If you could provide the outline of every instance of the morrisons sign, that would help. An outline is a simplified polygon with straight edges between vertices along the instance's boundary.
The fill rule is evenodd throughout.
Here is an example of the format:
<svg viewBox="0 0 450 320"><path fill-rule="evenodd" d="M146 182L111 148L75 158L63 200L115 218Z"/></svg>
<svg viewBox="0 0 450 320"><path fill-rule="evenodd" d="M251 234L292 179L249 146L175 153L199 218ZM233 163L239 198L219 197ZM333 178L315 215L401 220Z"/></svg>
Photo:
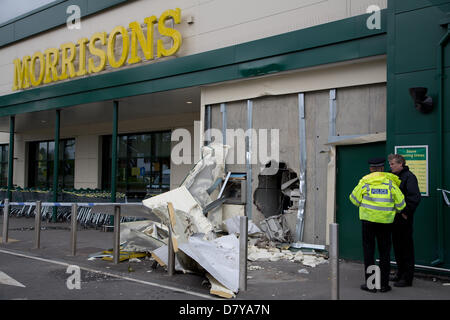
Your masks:
<svg viewBox="0 0 450 320"><path fill-rule="evenodd" d="M129 32L124 26L117 26L108 34L104 32L98 32L93 34L90 39L82 38L75 43L70 42L62 44L59 48L49 48L43 52L37 51L32 56L26 55L22 59L14 59L14 75L13 90L25 89L62 80L83 76L103 71L108 63L112 68L116 68L137 63L143 60L142 56L147 60L174 55L180 48L182 41L181 33L173 28L167 27L166 21L172 18L175 24L181 23L181 9L164 11L159 18L152 16L143 19L146 26L146 36L139 22L134 21L129 24ZM163 37L169 38L171 44L170 48L166 48ZM156 28L161 39L156 39L154 32ZM121 43L116 46L116 40L121 37ZM143 54L138 55L138 45L139 45ZM156 43L156 50L153 49Z"/></svg>

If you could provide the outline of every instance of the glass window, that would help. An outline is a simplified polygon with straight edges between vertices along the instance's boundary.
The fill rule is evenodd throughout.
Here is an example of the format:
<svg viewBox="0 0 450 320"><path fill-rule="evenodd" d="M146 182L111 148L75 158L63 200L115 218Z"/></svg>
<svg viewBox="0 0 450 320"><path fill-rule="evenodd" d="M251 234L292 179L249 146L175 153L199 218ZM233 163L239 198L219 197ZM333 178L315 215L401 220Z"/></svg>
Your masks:
<svg viewBox="0 0 450 320"><path fill-rule="evenodd" d="M8 152L9 148L9 145L2 145L0 146L1 154L1 162L8 162L8 158L9 156Z"/></svg>
<svg viewBox="0 0 450 320"><path fill-rule="evenodd" d="M8 178L8 160L9 162L8 156L9 158L8 153L9 145L5 144L6 145L0 145L0 186L7 186L8 182L7 180Z"/></svg>
<svg viewBox="0 0 450 320"><path fill-rule="evenodd" d="M49 141L47 145L47 160L54 160L54 149L55 149L54 145L54 141ZM60 147L61 149L61 144L65 143L63 142L60 143Z"/></svg>
<svg viewBox="0 0 450 320"><path fill-rule="evenodd" d="M30 158L29 167L29 187L46 188L51 188L53 185L53 178L55 145L54 141L42 141L38 142L31 142L29 145L29 155L35 155L34 158ZM59 162L58 183L58 187L64 189L69 189L74 187L75 147L75 139L65 139L60 140L59 151Z"/></svg>
<svg viewBox="0 0 450 320"><path fill-rule="evenodd" d="M61 150L60 148L60 160L61 158L68 159L75 159L75 140L71 139L72 140L66 140L65 143L65 147Z"/></svg>
<svg viewBox="0 0 450 320"><path fill-rule="evenodd" d="M39 161L43 161L47 160L47 149L48 143L46 142L42 142L38 144L38 148L37 150L38 154L37 155L37 159L35 159Z"/></svg>
<svg viewBox="0 0 450 320"><path fill-rule="evenodd" d="M160 193L169 190L170 186L170 165L171 131L163 132L146 133L123 135L118 136L118 154L117 191L133 195L144 196L147 191L154 193ZM103 152L102 179L103 189L111 189L111 136L105 136L103 139Z"/></svg>

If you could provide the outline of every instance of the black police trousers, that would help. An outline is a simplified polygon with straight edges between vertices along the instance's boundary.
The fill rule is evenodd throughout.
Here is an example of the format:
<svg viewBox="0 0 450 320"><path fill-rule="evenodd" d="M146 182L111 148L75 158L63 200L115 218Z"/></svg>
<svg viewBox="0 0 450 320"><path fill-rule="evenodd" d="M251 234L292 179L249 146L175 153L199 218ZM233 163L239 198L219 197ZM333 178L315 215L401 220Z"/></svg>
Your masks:
<svg viewBox="0 0 450 320"><path fill-rule="evenodd" d="M389 285L390 263L391 237L392 224L377 223L361 220L362 224L362 237L364 256L365 276L366 282L371 273L367 274L367 268L372 265L375 265L375 249L377 243L379 256L380 280L381 287L385 287Z"/></svg>
<svg viewBox="0 0 450 320"><path fill-rule="evenodd" d="M399 214L397 214L392 227L392 241L396 263L398 268L397 272L397 276L401 279L405 280L407 283L412 284L414 273L415 256L414 255L413 230L413 217L411 216L406 220Z"/></svg>

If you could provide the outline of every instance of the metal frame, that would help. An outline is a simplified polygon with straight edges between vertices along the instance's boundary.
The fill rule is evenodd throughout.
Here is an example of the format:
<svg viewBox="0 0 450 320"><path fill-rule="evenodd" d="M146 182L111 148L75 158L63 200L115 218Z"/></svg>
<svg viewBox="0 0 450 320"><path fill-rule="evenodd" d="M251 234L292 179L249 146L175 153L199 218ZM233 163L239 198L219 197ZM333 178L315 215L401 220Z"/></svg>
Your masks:
<svg viewBox="0 0 450 320"><path fill-rule="evenodd" d="M246 193L245 200L246 198L245 210L245 214L250 220L252 217L252 207L253 203L252 192L252 160L251 156L252 146L252 135L251 131L253 123L252 121L253 109L253 100L247 100L247 131L249 134L245 136L246 144L246 189Z"/></svg>
<svg viewBox="0 0 450 320"><path fill-rule="evenodd" d="M333 143L345 140L359 137L366 136L366 134L360 135L352 135L338 136L336 132L336 127L337 105L336 99L337 95L337 89L331 89L329 92L329 131L328 144Z"/></svg>
<svg viewBox="0 0 450 320"><path fill-rule="evenodd" d="M306 145L306 121L305 108L304 93L298 93L299 135L299 158L300 166L299 171L300 195L299 206L297 215L297 219L296 230L294 237L294 241L291 245L291 247L300 249L305 248L322 250L326 249L324 245L311 244L303 243L304 221L305 216L304 213L306 201L306 164L307 160Z"/></svg>

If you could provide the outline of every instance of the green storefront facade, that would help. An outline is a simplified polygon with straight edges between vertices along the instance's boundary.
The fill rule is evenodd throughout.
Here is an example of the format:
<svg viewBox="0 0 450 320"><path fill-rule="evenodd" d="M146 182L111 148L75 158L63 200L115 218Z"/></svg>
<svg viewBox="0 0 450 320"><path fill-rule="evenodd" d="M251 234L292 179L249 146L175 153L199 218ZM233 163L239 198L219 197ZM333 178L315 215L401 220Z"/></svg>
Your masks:
<svg viewBox="0 0 450 320"><path fill-rule="evenodd" d="M448 268L450 267L450 208L444 204L441 192L436 189L449 189L450 177L450 134L450 83L448 79L450 63L450 49L448 48L450 24L450 1L418 1L390 1L388 10L387 51L388 58L387 111L387 130L386 153L394 152L395 146L428 145L428 182L429 196L424 196L416 214L415 229L415 241L418 264ZM412 87L428 87L428 95L433 99L434 107L431 113L425 114L417 111L411 103L412 99L407 90Z"/></svg>
<svg viewBox="0 0 450 320"><path fill-rule="evenodd" d="M389 0L387 9L381 10L381 28L367 29L367 21L371 14L362 15L254 41L183 57L68 81L40 88L34 88L0 97L0 117L10 117L11 129L14 134L14 115L45 110L60 110L67 107L100 101L111 101L122 98L177 89L238 80L371 57L386 55L387 61L386 142L351 147L337 146L336 220L340 225L342 258L361 260L360 229L355 212L348 200L355 178L366 174L365 157L373 153L387 155L394 152L396 146L428 145L428 196L424 196L416 214L415 227L416 263L428 267L450 269L450 208L446 207L439 189L450 189L450 83L448 79L450 64L450 50L447 46L448 40L450 1L414 0ZM426 87L434 102L434 110L426 115L416 110L408 90L412 87ZM117 107L111 103L111 114ZM9 44L18 39L9 39ZM358 161L363 165L355 166ZM10 178L9 187L13 184Z"/></svg>

